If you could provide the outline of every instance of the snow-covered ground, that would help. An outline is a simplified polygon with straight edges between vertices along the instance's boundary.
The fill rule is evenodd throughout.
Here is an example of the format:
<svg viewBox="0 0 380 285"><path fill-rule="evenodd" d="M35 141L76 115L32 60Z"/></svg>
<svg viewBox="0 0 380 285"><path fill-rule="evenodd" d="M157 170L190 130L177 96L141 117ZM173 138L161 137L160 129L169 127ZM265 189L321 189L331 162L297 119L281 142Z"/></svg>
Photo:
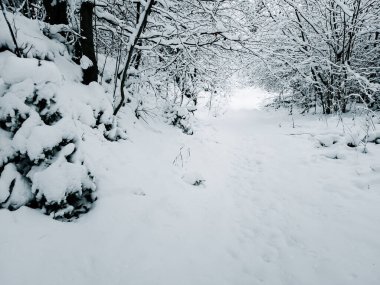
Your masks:
<svg viewBox="0 0 380 285"><path fill-rule="evenodd" d="M37 211L24 207L14 212L0 210L0 283L6 285L96 284L193 285L252 285L257 284L322 285L380 285L380 145L368 143L366 155L362 152L363 145L352 149L346 144L356 136L359 122L346 118L344 126L335 118L321 119L317 116L288 116L285 111L269 111L258 108L266 94L254 89L238 91L227 114L216 118L203 113L196 122L194 136L183 135L178 129L157 123L128 123L129 140L112 143L87 134L83 148L98 181L98 200L94 209L75 222L65 223L53 220Z"/></svg>

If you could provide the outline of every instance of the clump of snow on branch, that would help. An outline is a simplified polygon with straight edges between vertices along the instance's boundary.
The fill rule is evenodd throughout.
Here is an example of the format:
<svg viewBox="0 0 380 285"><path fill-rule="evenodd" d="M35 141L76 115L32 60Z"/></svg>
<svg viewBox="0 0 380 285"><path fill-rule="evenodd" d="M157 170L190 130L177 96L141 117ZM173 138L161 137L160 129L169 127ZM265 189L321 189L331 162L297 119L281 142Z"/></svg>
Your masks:
<svg viewBox="0 0 380 285"><path fill-rule="evenodd" d="M87 69L92 66L93 66L93 62L86 56L82 56L80 60L80 64L81 68L85 70L86 69Z"/></svg>

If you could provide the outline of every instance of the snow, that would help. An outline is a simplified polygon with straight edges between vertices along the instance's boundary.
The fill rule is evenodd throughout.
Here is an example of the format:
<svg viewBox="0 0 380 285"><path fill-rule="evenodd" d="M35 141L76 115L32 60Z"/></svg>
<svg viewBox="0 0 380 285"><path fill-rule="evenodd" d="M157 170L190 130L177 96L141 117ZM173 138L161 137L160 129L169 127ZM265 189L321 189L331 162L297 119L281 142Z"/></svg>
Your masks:
<svg viewBox="0 0 380 285"><path fill-rule="evenodd" d="M99 117L100 123L112 123L112 116L113 108L110 99L106 97L104 91L100 85L96 83L92 83L88 86L77 83L68 82L66 81L60 87L57 93L59 100L57 103L64 114L65 115L69 115L87 125L94 126L96 122L95 118Z"/></svg>
<svg viewBox="0 0 380 285"><path fill-rule="evenodd" d="M353 12L346 4L339 0L334 0L335 3L341 8L344 13L350 17L352 17L354 13Z"/></svg>
<svg viewBox="0 0 380 285"><path fill-rule="evenodd" d="M194 186L198 186L204 184L205 180L203 176L199 173L195 171L191 171L193 172L188 172L183 175L182 179L187 183Z"/></svg>
<svg viewBox="0 0 380 285"><path fill-rule="evenodd" d="M177 111L177 115L180 117L185 118L188 114L189 112L187 108L183 107L178 107L176 111Z"/></svg>
<svg viewBox="0 0 380 285"><path fill-rule="evenodd" d="M92 65L93 67L93 62L86 56L82 56L80 60L80 64L81 68L85 70L91 67Z"/></svg>
<svg viewBox="0 0 380 285"><path fill-rule="evenodd" d="M87 169L79 163L68 163L62 154L55 162L45 169L34 174L31 177L33 184L32 192L37 194L37 198L40 199L44 196L48 202L54 201L59 202L63 200L67 195L69 193L81 192L82 185L85 185L90 188L95 188L95 185L87 178ZM65 147L67 151L63 150L63 155L69 155L74 152L75 146L74 144L70 144Z"/></svg>
<svg viewBox="0 0 380 285"><path fill-rule="evenodd" d="M36 207L55 218L70 219L78 216L88 211L97 197L93 193L97 187L81 151L81 143L84 133L91 132L100 141L106 139L117 139L126 137L125 131L121 130L112 114L113 110L110 98L106 95L104 90L98 83L93 83L87 86L77 83L77 68L72 68L70 59L66 59L61 56L57 56L58 61L47 61L42 59L26 58L19 58L9 51L0 52L0 140L1 144L0 153L0 172L5 174L0 176L1 189L0 194L1 199L0 208L15 209L30 202L32 207ZM67 76L71 68L73 72L73 76Z"/></svg>
<svg viewBox="0 0 380 285"><path fill-rule="evenodd" d="M95 9L95 13L96 15L99 19L103 19L117 26L124 26L124 21L123 21L119 19L114 15L106 11L100 7L97 6Z"/></svg>
<svg viewBox="0 0 380 285"><path fill-rule="evenodd" d="M231 98L230 107L234 110L248 110L261 109L274 95L267 92L259 88L253 87L248 87L250 88L238 89L234 90ZM253 93L256 96L252 96Z"/></svg>
<svg viewBox="0 0 380 285"><path fill-rule="evenodd" d="M22 119L26 119L28 115L29 111L29 109L20 99L15 96L11 92L6 94L2 97L0 97L0 119L5 121L8 119L10 119L6 124L7 129L11 129L16 125L16 121L17 119L16 114L20 116Z"/></svg>
<svg viewBox="0 0 380 285"><path fill-rule="evenodd" d="M13 152L11 137L11 134L1 129L0 130L0 146L1 144L0 153L0 164L3 165L3 163L7 162L9 157L11 157Z"/></svg>
<svg viewBox="0 0 380 285"><path fill-rule="evenodd" d="M52 26L45 23L26 18L19 13L15 13L5 12L9 22L12 23L13 30L17 38L17 44L18 46L26 57L53 60L59 57L69 57L66 47L61 43L56 40L51 40L40 32L43 28L48 29ZM5 22L3 15L0 18L0 27L6 27L0 33L0 48L9 49L13 51L16 49L10 33ZM56 32L53 28L51 32Z"/></svg>
<svg viewBox="0 0 380 285"><path fill-rule="evenodd" d="M82 151L97 181L99 198L93 210L73 223L63 223L52 220L37 211L24 207L14 212L0 210L0 224L3 230L0 236L0 268L3 284L100 284L180 284L187 285L234 284L345 285L356 284L376 285L380 283L380 168L379 164L380 146L374 143L367 143L367 153L363 153L363 146L349 147L346 143L347 128L360 131L360 137L366 133L349 115L343 118L344 128L338 118L296 114L292 117L285 111L267 111L255 97L263 95L256 89L237 91L231 107L225 115L215 118L204 111L198 115L193 136L182 135L177 129L155 120L149 121L149 125L124 114L123 126L128 128L130 140L113 143L99 139L97 133L88 131L83 134ZM182 177L202 178L208 181L200 188L191 185ZM248 109L237 99L252 103ZM48 174L39 178L48 180ZM336 160L333 154L339 154Z"/></svg>
<svg viewBox="0 0 380 285"><path fill-rule="evenodd" d="M375 130L377 131L371 131L368 135L367 141L372 142L374 142L378 144L380 143L380 130Z"/></svg>
<svg viewBox="0 0 380 285"><path fill-rule="evenodd" d="M11 183L15 178L17 174L17 172L15 166L12 164L8 164L4 169L2 173L1 174L4 178L0 180L0 203L3 203L9 196L10 195L9 190L9 186Z"/></svg>
<svg viewBox="0 0 380 285"><path fill-rule="evenodd" d="M30 128L28 124L22 126L21 132L16 133L14 140L14 145L17 151L24 154L27 154L31 161L42 159L45 157L44 153L46 150L50 150L61 143L63 140L70 141L76 138L76 132L74 127L72 121L66 119L62 119L53 126L44 125L40 125L34 126ZM22 130L28 128L29 134L25 134Z"/></svg>
<svg viewBox="0 0 380 285"><path fill-rule="evenodd" d="M13 54L9 57L10 52L2 52L0 60L0 78L9 83L3 77L7 78L12 81L17 81L19 77L25 78L25 75L29 75L35 82L39 82L49 76L52 82L60 81L62 78L71 81L81 81L82 73L81 68L72 61L65 45L56 39L52 39L43 34L42 30L53 38L63 37L58 32L69 28L64 25L52 25L27 18L18 13L14 14L6 12L7 18L11 22L17 37L17 44L24 57L30 58L30 60L19 59ZM0 49L15 51L15 46L3 16L0 16L0 27L2 27L0 34ZM58 74L57 69L52 63L47 61L52 61L59 67L60 74ZM5 66L7 66L8 72L2 72ZM14 65L14 68L10 70L8 65ZM36 63L38 67L37 72L35 68ZM42 60L46 61L39 61L34 58Z"/></svg>
<svg viewBox="0 0 380 285"><path fill-rule="evenodd" d="M48 81L56 83L60 82L62 78L61 74L58 69L54 63L43 60L39 60L32 58L19 58L10 52L2 52L0 55L0 77L8 84L13 84L21 82L27 78L31 79L35 83L40 83Z"/></svg>
<svg viewBox="0 0 380 285"><path fill-rule="evenodd" d="M318 143L317 142L317 147L318 145L324 147L330 147L335 144L340 140L339 135L333 134L323 134L315 137Z"/></svg>
<svg viewBox="0 0 380 285"><path fill-rule="evenodd" d="M17 205L21 205L30 200L31 196L27 182L25 180L18 172L15 165L9 162L4 168L1 174L0 178L0 204L5 204L12 205L13 209L19 208Z"/></svg>

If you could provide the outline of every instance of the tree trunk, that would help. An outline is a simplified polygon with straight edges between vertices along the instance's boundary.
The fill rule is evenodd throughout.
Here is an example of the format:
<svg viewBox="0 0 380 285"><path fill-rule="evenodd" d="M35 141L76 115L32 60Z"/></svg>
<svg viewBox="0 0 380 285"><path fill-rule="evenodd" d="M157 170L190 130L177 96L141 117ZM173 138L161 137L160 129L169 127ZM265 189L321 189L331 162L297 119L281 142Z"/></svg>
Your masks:
<svg viewBox="0 0 380 285"><path fill-rule="evenodd" d="M122 106L123 106L125 98L124 87L126 86L126 82L128 75L128 70L131 64L132 57L134 50L135 47L144 29L148 19L148 17L151 12L153 6L155 2L154 0L150 0L146 5L145 9L142 15L140 15L140 19L139 23L136 28L137 28L136 34L129 40L128 47L128 53L126 62L122 75L120 86L121 99L119 103L116 107L114 111L114 115L115 117Z"/></svg>
<svg viewBox="0 0 380 285"><path fill-rule="evenodd" d="M94 9L94 4L90 2L84 2L81 4L80 13L81 39L80 41L82 56L85 56L92 61L92 65L86 69L82 69L83 71L83 79L82 83L88 84L94 81L96 82L98 78L98 70L96 57L94 45L93 32L93 23L92 21Z"/></svg>
<svg viewBox="0 0 380 285"><path fill-rule="evenodd" d="M139 66L140 66L142 54L141 50L137 50L136 54L135 63L135 69L138 70ZM140 20L141 12L141 3L139 2L137 3L136 4L136 25L138 25ZM139 40L138 42L140 45L141 41L141 40Z"/></svg>
<svg viewBox="0 0 380 285"><path fill-rule="evenodd" d="M43 2L46 12L45 22L49 23L50 24L68 24L67 11L67 2L65 1L61 1L43 0Z"/></svg>

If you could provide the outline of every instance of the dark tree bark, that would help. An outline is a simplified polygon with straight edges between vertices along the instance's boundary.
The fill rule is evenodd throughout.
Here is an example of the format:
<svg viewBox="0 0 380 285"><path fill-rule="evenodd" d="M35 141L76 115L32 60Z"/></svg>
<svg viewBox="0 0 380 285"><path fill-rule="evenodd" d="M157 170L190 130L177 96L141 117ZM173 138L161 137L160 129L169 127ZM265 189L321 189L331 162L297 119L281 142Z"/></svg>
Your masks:
<svg viewBox="0 0 380 285"><path fill-rule="evenodd" d="M57 0L55 4L56 5L52 5L53 1L51 0L43 0L43 2L46 12L45 22L49 23L50 24L68 24L67 11L67 2L64 0Z"/></svg>
<svg viewBox="0 0 380 285"><path fill-rule="evenodd" d="M142 53L141 50L137 50L135 62L135 69L138 70L139 66L140 66ZM140 20L141 12L141 3L139 2L137 3L136 4L136 25L138 25ZM141 40L137 42L140 44L141 42Z"/></svg>
<svg viewBox="0 0 380 285"><path fill-rule="evenodd" d="M75 55L78 59L82 56L86 56L88 58L92 61L92 66L86 69L83 69L83 84L89 84L90 82L97 81L98 71L97 62L95 53L93 33L93 23L94 3L90 2L83 2L80 9L80 13L81 39L75 47ZM59 0L55 1L49 0L42 0L46 11L46 16L45 21L50 24L68 24L67 9L67 0Z"/></svg>
<svg viewBox="0 0 380 285"><path fill-rule="evenodd" d="M86 69L83 69L83 79L82 83L88 84L94 81L96 82L98 78L98 69L95 51L94 45L93 32L93 20L94 4L90 2L83 2L80 9L80 14L81 36L82 36L80 41L81 47L81 53L92 61L93 65Z"/></svg>
<svg viewBox="0 0 380 285"><path fill-rule="evenodd" d="M136 28L137 28L137 32L130 43L130 45L128 48L128 53L126 62L122 75L120 86L121 99L119 103L116 107L114 111L114 116L116 116L118 112L123 105L124 104L125 96L124 88L126 85L126 81L128 77L128 71L132 61L132 57L135 47L139 40L147 22L149 14L150 14L155 3L155 1L154 0L150 0L146 5L145 9L142 15L140 13L140 20Z"/></svg>

